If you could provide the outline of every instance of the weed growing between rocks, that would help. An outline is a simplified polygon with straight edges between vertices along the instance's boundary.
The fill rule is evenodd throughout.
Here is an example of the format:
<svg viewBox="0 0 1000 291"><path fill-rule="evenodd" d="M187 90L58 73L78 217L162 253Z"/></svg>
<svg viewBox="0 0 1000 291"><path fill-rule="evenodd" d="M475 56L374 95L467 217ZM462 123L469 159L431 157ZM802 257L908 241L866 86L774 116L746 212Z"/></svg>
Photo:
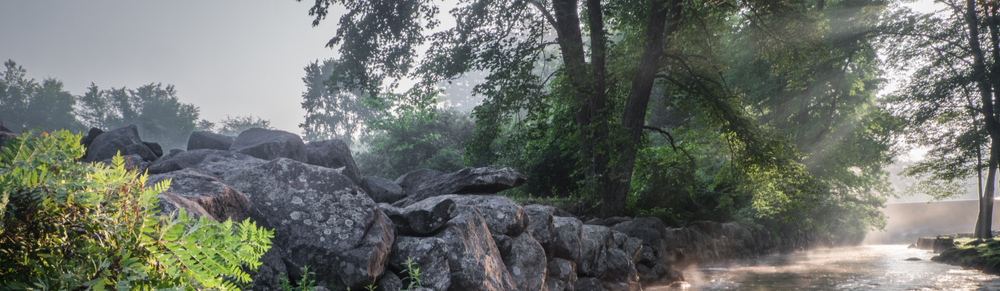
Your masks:
<svg viewBox="0 0 1000 291"><path fill-rule="evenodd" d="M293 286L284 273L281 273L280 277L278 280L278 286L281 291L313 291L313 288L317 286L315 280L315 273L309 270L309 266L303 266L301 269L303 277ZM409 282L404 291L418 290L422 288L422 280L419 278L420 272L412 258L408 258L404 264L406 267L407 278L404 279ZM365 291L374 291L377 287L373 284L365 286ZM327 288L330 290L336 290L332 284ZM346 291L352 291L349 286Z"/></svg>

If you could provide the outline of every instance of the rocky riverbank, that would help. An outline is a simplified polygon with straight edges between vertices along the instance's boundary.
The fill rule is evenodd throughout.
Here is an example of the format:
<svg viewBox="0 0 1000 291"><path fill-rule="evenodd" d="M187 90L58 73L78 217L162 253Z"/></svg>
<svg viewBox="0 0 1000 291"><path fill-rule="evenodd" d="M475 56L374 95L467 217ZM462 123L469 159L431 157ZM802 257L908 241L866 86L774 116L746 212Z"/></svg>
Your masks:
<svg viewBox="0 0 1000 291"><path fill-rule="evenodd" d="M296 134L276 130L250 129L235 137L203 132L192 133L186 150L172 150L165 154L158 145L140 140L135 125L104 132L94 128L81 141L88 149L83 161L107 162L117 151L125 155L131 168L149 172L148 185L171 179L170 189L160 195L161 213L169 213L178 209L217 220L249 218L274 231L273 244L254 277L253 290L277 290L277 282L286 276L293 282L302 276L300 269L308 265L317 284L338 289L359 289L374 283L381 290L401 290L407 259L416 262L425 290L642 290L643 285L668 283L683 280L682 269L692 264L758 256L774 252L804 249L822 240L801 231L783 235L780 247L772 233L736 224L698 221L681 228L669 228L660 219L619 217L582 221L571 214L546 205L523 205L496 193L524 184L528 179L512 169L468 168L449 174L423 168L392 180L361 175L345 142L335 140L304 143Z"/></svg>
<svg viewBox="0 0 1000 291"><path fill-rule="evenodd" d="M948 247L941 247L940 255L930 258L934 261L971 269L976 269L988 274L1000 274L1000 258L996 254L1000 253L1000 241L993 239L982 240L969 237L964 238L946 239ZM938 245L945 243L938 239L933 243L935 246L934 252L938 253Z"/></svg>

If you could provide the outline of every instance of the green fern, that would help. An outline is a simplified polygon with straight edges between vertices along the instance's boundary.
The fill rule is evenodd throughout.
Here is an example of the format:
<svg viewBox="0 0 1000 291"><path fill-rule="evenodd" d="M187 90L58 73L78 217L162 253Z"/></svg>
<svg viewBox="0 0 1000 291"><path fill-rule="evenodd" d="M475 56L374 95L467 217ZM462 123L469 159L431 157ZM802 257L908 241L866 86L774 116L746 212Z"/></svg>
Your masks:
<svg viewBox="0 0 1000 291"><path fill-rule="evenodd" d="M232 290L251 281L242 267L255 271L259 259L269 248L273 233L258 227L248 220L238 223L228 221L220 223L203 218L194 219L182 211L168 216L154 216L153 210L158 203L157 194L169 187L169 180L144 188L146 177L126 170L124 159L119 155L113 158L111 166L78 163L76 159L84 154L77 135L61 131L50 134L34 132L25 133L24 137L9 140L0 153L0 290L103 289L130 290L135 289Z"/></svg>

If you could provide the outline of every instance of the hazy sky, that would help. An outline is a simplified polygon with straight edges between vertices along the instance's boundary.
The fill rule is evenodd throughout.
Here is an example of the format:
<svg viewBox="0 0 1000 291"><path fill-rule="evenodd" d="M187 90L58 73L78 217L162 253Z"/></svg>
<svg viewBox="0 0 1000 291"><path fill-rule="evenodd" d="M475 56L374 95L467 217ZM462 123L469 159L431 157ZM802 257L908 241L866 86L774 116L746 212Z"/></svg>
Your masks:
<svg viewBox="0 0 1000 291"><path fill-rule="evenodd" d="M336 15L314 29L308 11L312 3L289 0L207 1L0 1L0 60L12 59L27 70L28 77L40 81L47 77L59 78L73 95L82 95L92 81L101 88L122 87L134 88L153 82L175 85L181 101L200 107L201 118L216 122L230 115L257 115L272 121L272 125L282 130L301 133L297 126L303 119L304 112L301 107L303 67L314 61L334 57L336 51L323 47L335 32Z"/></svg>

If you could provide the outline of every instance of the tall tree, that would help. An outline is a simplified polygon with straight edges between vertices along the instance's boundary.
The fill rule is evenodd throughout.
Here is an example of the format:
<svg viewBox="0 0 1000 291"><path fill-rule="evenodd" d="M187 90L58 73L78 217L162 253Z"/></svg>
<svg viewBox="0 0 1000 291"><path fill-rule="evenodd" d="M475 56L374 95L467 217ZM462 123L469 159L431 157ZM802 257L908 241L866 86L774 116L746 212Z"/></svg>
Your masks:
<svg viewBox="0 0 1000 291"><path fill-rule="evenodd" d="M899 44L890 48L895 64L919 64L906 87L894 95L896 113L910 119L912 142L932 148L928 159L909 169L909 173L939 180L953 181L979 175L981 180L980 205L975 232L977 238L992 238L991 225L996 187L998 162L1000 158L1000 126L997 115L998 108L997 91L1000 86L1000 26L997 3L971 0L939 1L949 7L945 12L920 15L904 9L894 15L896 29L890 43ZM988 171L984 180L981 176L981 170ZM910 69L903 65L898 69Z"/></svg>
<svg viewBox="0 0 1000 291"><path fill-rule="evenodd" d="M111 129L132 124L136 125L144 139L161 143L168 148L173 147L182 148L190 134L194 131L199 115L199 108L191 104L181 103L173 86L151 83L135 89L117 88L102 90L93 84L88 88L88 92L78 98L79 103L78 114L88 126Z"/></svg>
<svg viewBox="0 0 1000 291"><path fill-rule="evenodd" d="M302 108L306 110L305 121L298 126L303 129L305 140L323 140L335 138L343 139L348 142L355 141L360 138L366 131L366 123L375 120L377 113L364 103L361 92L353 92L345 90L336 83L328 85L327 80L331 79L331 76L342 71L339 67L341 63L330 58L322 63L315 62L305 67L306 75L302 79L307 89L303 94Z"/></svg>
<svg viewBox="0 0 1000 291"><path fill-rule="evenodd" d="M25 127L41 127L46 130L65 129L76 131L83 130L83 126L75 118L74 114L75 98L68 92L63 90L63 82L52 78L47 78L40 84L26 77L26 70L10 59L5 64L5 71L0 72L0 121L7 127L16 130Z"/></svg>

